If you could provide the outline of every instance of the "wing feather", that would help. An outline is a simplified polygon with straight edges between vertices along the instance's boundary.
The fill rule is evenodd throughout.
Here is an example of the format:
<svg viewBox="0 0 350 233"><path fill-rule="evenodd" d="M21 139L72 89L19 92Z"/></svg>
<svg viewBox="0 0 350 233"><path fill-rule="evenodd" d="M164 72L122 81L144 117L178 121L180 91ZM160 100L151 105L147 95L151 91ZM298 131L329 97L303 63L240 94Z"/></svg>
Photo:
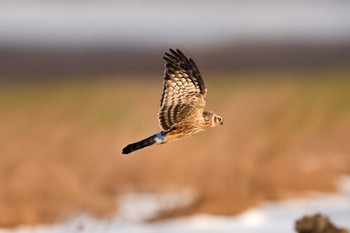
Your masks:
<svg viewBox="0 0 350 233"><path fill-rule="evenodd" d="M176 124L186 119L188 115L193 114L197 117L202 115L205 104L205 98L207 90L198 68L192 59L188 58L178 49L175 51L170 48L170 53L165 53L166 56L163 57L165 61L165 68L163 86L163 91L160 103L160 110L158 116L160 125L165 131L171 129Z"/></svg>

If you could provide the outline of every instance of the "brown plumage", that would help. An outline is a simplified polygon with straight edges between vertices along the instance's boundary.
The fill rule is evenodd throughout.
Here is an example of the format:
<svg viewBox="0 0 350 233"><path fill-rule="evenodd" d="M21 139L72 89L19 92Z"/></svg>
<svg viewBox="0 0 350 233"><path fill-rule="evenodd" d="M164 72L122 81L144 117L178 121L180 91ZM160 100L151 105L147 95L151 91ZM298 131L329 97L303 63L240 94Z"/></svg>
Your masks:
<svg viewBox="0 0 350 233"><path fill-rule="evenodd" d="M206 87L198 68L192 59L188 58L178 49L175 51L170 48L170 53L165 53L164 60L166 61L165 66L163 89L160 104L160 109L158 115L159 123L163 131L136 143L130 144L123 149L122 154L128 154L139 149L155 144L162 144L195 134L208 128L223 124L223 118L210 111L204 111L205 103L205 98L207 91Z"/></svg>

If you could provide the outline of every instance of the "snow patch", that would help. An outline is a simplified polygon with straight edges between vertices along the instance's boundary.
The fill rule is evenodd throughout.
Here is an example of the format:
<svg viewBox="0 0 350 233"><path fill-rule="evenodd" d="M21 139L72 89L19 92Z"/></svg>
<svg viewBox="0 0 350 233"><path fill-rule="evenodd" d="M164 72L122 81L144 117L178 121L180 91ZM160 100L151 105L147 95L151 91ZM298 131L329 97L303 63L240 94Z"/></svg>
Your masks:
<svg viewBox="0 0 350 233"><path fill-rule="evenodd" d="M295 233L294 226L295 221L305 215L309 215L319 213L329 216L331 221L338 226L350 229L350 177L344 177L340 179L341 188L339 193L330 195L322 194L317 194L304 198L279 202L273 202L265 204L259 207L250 209L236 216L228 216L196 215L189 217L164 221L151 224L142 222L139 222L163 211L188 205L191 201L193 197L190 191L183 191L179 193L155 194L138 194L134 193L128 194L121 198L120 203L120 209L118 213L114 218L108 219L97 219L87 215L82 215L60 224L38 226L34 228L26 226L20 227L13 229L0 229L0 233L77 233L81 232L88 233L112 233L116 232L121 233L176 233L180 232L193 233L229 233L233 232L246 233L261 232L278 233L282 232L287 233Z"/></svg>
<svg viewBox="0 0 350 233"><path fill-rule="evenodd" d="M190 189L186 189L176 192L169 192L156 194L154 193L132 193L126 194L120 197L118 207L118 217L123 220L128 221L143 221L151 219L159 216L164 213L169 213L177 210L186 208L192 206L198 199L198 194L194 190Z"/></svg>

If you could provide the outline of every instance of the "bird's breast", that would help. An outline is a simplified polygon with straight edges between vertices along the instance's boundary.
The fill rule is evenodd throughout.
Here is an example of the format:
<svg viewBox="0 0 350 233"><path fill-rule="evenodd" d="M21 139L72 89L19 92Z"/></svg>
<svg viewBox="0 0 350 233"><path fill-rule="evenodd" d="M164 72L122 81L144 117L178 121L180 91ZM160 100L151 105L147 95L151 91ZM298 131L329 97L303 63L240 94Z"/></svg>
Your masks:
<svg viewBox="0 0 350 233"><path fill-rule="evenodd" d="M179 139L196 134L204 130L206 128L200 127L203 125L199 124L183 124L175 127L168 131L166 134L167 141L171 141Z"/></svg>

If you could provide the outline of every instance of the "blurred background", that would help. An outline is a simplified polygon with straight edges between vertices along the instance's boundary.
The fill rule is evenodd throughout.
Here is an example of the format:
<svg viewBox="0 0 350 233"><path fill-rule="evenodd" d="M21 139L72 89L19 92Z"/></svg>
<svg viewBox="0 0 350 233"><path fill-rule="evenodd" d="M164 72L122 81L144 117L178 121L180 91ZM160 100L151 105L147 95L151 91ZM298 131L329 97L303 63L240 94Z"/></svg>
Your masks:
<svg viewBox="0 0 350 233"><path fill-rule="evenodd" d="M265 202L299 197L311 192L334 192L339 175L350 175L350 2L345 0L313 1L300 0L232 1L122 1L102 0L78 1L1 0L0 8L0 227L10 227L26 224L54 223L81 213L106 218L118 211L125 217L131 217L127 203L132 204L137 200L150 200L138 194L155 194L153 199L165 193L175 194L180 201L164 198L174 204L146 220L154 220L202 213L225 215L233 215ZM161 93L164 62L161 57L170 48L178 48L195 60L208 87L207 107L224 117L225 125L190 138L162 146L148 148L125 157L120 154L125 145L151 135L159 131L157 115Z"/></svg>

